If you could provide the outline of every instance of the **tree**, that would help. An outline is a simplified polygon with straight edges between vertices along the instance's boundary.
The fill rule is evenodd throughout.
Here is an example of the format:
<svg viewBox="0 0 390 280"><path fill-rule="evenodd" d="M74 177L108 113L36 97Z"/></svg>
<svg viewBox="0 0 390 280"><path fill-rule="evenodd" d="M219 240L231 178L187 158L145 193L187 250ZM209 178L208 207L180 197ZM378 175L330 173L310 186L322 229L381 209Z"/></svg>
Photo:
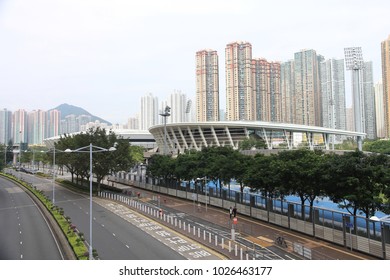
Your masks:
<svg viewBox="0 0 390 280"><path fill-rule="evenodd" d="M390 154L390 141L388 140L378 140L374 141L365 141L363 145L363 150L371 152L382 153L386 154Z"/></svg>
<svg viewBox="0 0 390 280"><path fill-rule="evenodd" d="M73 183L74 174L79 178L89 180L90 162L90 158L89 145L91 144L96 147L107 148L114 147L117 149L112 152L93 152L92 171L95 175L99 192L101 182L105 176L117 171L128 170L134 162L130 156L129 142L117 137L115 133L111 131L107 133L105 129L96 128L98 129L91 129L85 133L82 133L70 136L69 134L62 137L55 147L56 149L64 151L67 149L73 150L73 151L84 147L85 149L72 153L59 153L57 162L66 166L72 175L72 181Z"/></svg>
<svg viewBox="0 0 390 280"><path fill-rule="evenodd" d="M147 175L156 178L161 178L163 179L165 186L168 182L168 180L174 178L175 170L175 163L173 158L169 155L154 154L149 160L149 162L147 170Z"/></svg>
<svg viewBox="0 0 390 280"><path fill-rule="evenodd" d="M347 210L352 215L356 217L358 211L363 211L368 219L376 211L383 208L384 198L383 194L389 184L389 160L387 156L383 155L378 155L372 154L368 156L359 151L342 154L344 155L333 157L331 173L333 177L333 188L328 189L330 198L336 203L339 203L339 207ZM355 219L355 229L356 227L356 218Z"/></svg>
<svg viewBox="0 0 390 280"><path fill-rule="evenodd" d="M247 173L246 171L245 176L244 182L254 191L260 191L265 198L271 198L274 196L275 192L274 175L272 167L271 169L271 164L274 159L274 156L266 156L262 154L256 154L248 165ZM266 199L266 206L268 209L268 199Z"/></svg>
<svg viewBox="0 0 390 280"><path fill-rule="evenodd" d="M315 199L319 196L324 195L324 184L323 179L325 174L323 169L324 159L323 154L318 151L315 152L310 150L303 149L299 150L284 151L279 154L279 158L286 163L284 171L286 172L283 176L290 188L291 192L299 197L301 201L301 214L303 219L305 214L304 209L305 201L307 200L310 206L309 219L312 219L312 209Z"/></svg>

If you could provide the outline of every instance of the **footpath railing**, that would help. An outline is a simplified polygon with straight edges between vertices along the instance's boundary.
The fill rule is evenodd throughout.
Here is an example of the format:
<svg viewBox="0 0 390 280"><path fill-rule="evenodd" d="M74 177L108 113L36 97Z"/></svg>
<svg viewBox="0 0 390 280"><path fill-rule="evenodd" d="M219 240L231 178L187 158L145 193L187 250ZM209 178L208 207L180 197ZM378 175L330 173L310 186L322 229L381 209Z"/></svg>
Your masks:
<svg viewBox="0 0 390 280"><path fill-rule="evenodd" d="M116 182L135 187L192 201L217 207L228 210L230 206L234 205L239 213L259 220L264 221L336 244L341 245L353 251L357 251L371 255L383 259L390 259L390 224L385 222L372 220L359 216L356 217L344 212L316 207L302 206L297 203L283 201L276 199L265 198L257 194L245 193L243 194L235 191L207 189L196 186L194 189L189 186L184 187L177 184L173 184L160 185L158 180L122 173L117 174L119 175L109 177L110 181ZM300 254L299 244L295 252Z"/></svg>

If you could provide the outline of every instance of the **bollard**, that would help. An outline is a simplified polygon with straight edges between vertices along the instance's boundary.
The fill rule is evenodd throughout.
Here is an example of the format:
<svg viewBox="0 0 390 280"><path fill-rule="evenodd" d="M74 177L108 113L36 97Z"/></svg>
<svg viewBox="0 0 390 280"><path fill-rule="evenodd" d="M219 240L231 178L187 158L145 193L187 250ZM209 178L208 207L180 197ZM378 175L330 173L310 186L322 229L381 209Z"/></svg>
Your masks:
<svg viewBox="0 0 390 280"><path fill-rule="evenodd" d="M241 246L240 249L240 260L243 260L243 251Z"/></svg>
<svg viewBox="0 0 390 280"><path fill-rule="evenodd" d="M238 248L236 243L235 245L235 254L236 258L238 254Z"/></svg>
<svg viewBox="0 0 390 280"><path fill-rule="evenodd" d="M198 228L198 238L200 238L200 228Z"/></svg>
<svg viewBox="0 0 390 280"><path fill-rule="evenodd" d="M181 229L181 220L179 220L179 229Z"/></svg>
<svg viewBox="0 0 390 280"><path fill-rule="evenodd" d="M224 238L222 238L221 243L221 247L223 251L224 249Z"/></svg>
<svg viewBox="0 0 390 280"><path fill-rule="evenodd" d="M211 232L209 232L209 243L211 243Z"/></svg>
<svg viewBox="0 0 390 280"><path fill-rule="evenodd" d="M229 239L229 244L228 242L229 248L229 254L231 251L231 241Z"/></svg>
<svg viewBox="0 0 390 280"><path fill-rule="evenodd" d="M207 231L203 230L203 239L206 240L206 232Z"/></svg>
<svg viewBox="0 0 390 280"><path fill-rule="evenodd" d="M215 235L215 245L217 248L218 244L218 237L219 236Z"/></svg>
<svg viewBox="0 0 390 280"><path fill-rule="evenodd" d="M186 224L184 220L183 225L183 230L186 231Z"/></svg>

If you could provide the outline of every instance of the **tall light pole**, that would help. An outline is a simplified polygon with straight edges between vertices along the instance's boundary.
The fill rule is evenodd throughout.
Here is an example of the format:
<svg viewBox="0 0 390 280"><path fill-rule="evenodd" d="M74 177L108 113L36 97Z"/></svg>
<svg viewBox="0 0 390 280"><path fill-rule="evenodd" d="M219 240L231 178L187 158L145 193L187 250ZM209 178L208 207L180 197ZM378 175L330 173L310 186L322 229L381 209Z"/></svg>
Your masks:
<svg viewBox="0 0 390 280"><path fill-rule="evenodd" d="M350 47L344 49L346 65L346 69L352 71L352 85L354 117L355 131L358 132L364 132L362 113L364 112L361 105L361 84L360 79L361 71L364 67L364 64L361 47ZM362 137L357 135L357 140L358 150L362 152Z"/></svg>
<svg viewBox="0 0 390 280"><path fill-rule="evenodd" d="M92 211L92 182L93 178L92 169L92 158L93 160L92 154L95 152L107 152L107 151L111 152L116 150L116 148L112 147L108 149L96 146L93 146L91 142L90 145L79 148L74 150L68 149L67 148L64 152L70 153L71 152L81 152L79 153L85 152L89 152L90 154L90 206L89 213L90 217L89 224L90 231L89 246L89 260L93 260L93 255L92 250L93 252L92 239L92 222L93 218Z"/></svg>
<svg viewBox="0 0 390 280"><path fill-rule="evenodd" d="M166 126L167 120L166 120L169 115L170 117L170 112L171 108L168 106L166 106L164 112L165 113L158 114L163 117L164 117L164 149L163 154L166 155L167 149L167 135Z"/></svg>

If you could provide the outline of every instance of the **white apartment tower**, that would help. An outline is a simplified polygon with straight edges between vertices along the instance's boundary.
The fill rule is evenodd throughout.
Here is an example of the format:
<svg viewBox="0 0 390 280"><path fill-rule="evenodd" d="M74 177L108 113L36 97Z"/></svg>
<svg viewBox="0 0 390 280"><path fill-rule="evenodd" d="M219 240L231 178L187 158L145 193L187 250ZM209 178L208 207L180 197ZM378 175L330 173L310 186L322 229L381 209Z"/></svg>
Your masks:
<svg viewBox="0 0 390 280"><path fill-rule="evenodd" d="M345 86L344 59L329 59L320 63L322 104L322 126L335 129L346 130L346 107Z"/></svg>
<svg viewBox="0 0 390 280"><path fill-rule="evenodd" d="M12 120L12 135L13 143L18 144L23 143L27 143L27 113L24 109L20 109L14 112L13 111Z"/></svg>
<svg viewBox="0 0 390 280"><path fill-rule="evenodd" d="M7 145L9 141L12 137L11 130L12 132L12 112L7 110L8 109L4 109L0 111L0 144L4 144Z"/></svg>
<svg viewBox="0 0 390 280"><path fill-rule="evenodd" d="M185 122L186 120L186 111L187 99L186 95L179 90L174 90L174 91L169 97L169 101L168 99L167 104L171 109L171 114L167 119L167 123L174 123ZM164 105L163 108L160 112L160 113L164 111L165 107Z"/></svg>
<svg viewBox="0 0 390 280"><path fill-rule="evenodd" d="M150 93L145 96L141 97L141 108L140 125L140 129L143 130L147 130L152 126L159 124L159 115L158 98L154 97L152 93Z"/></svg>

